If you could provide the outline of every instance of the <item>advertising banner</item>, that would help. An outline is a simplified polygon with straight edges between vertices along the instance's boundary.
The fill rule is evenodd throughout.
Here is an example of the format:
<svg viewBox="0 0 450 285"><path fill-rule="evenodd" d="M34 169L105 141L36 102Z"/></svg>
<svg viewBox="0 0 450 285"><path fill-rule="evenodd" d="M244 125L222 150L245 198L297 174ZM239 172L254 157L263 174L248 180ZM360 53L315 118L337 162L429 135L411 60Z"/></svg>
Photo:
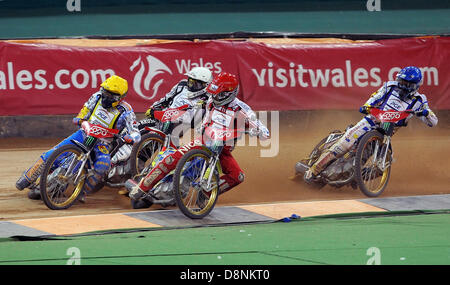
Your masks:
<svg viewBox="0 0 450 285"><path fill-rule="evenodd" d="M95 92L99 90L101 82L111 75L116 74L128 80L129 90L126 101L131 104L136 112L143 112L154 102L166 94L179 80L186 78L185 73L193 67L202 66L209 68L215 76L223 70L240 76L240 97L255 110L303 110L326 109L354 109L363 104L372 93L382 86L385 81L393 80L402 66L415 65L423 70L424 81L420 91L428 97L432 109L450 109L450 81L449 77L450 37L424 37L374 41L361 41L349 43L269 44L246 41L224 41L178 42L127 47L83 47L30 43L0 42L0 115L42 115L77 114L83 103Z"/></svg>
<svg viewBox="0 0 450 285"><path fill-rule="evenodd" d="M423 85L419 91L427 96L433 109L450 109L449 77L447 75L450 70L450 38L410 38L408 39L371 41L349 44L285 45L273 45L236 43L235 47L244 96L248 104L258 109L294 110L315 109L340 109L357 108L363 104L373 92L380 88L385 81L395 80L395 76L402 67L413 65L419 67L423 74Z"/></svg>

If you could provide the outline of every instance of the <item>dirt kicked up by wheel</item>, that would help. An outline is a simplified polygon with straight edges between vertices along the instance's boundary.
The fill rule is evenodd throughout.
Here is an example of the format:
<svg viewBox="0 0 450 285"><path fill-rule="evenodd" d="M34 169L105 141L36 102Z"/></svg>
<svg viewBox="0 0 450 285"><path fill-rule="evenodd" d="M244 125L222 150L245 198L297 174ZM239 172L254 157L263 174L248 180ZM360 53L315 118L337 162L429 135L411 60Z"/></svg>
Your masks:
<svg viewBox="0 0 450 285"><path fill-rule="evenodd" d="M86 172L84 168L80 169L81 163L80 159L83 155L83 151L78 146L72 145L66 145L54 151L48 159L46 163L40 179L40 192L43 201L48 208L55 210L60 210L69 208L77 201L82 191L84 185Z"/></svg>
<svg viewBox="0 0 450 285"><path fill-rule="evenodd" d="M186 153L177 165L174 176L174 195L179 209L188 217L194 219L200 219L208 215L212 210L217 202L219 191L219 174L216 166L214 163L211 154L205 150L193 149Z"/></svg>
<svg viewBox="0 0 450 285"><path fill-rule="evenodd" d="M381 156L386 152L381 148L386 146L383 142L383 135L376 131L371 131L364 136L359 144L356 154L355 165L355 179L362 193L369 197L376 197L382 194L386 187L390 178L391 164L391 151L387 150L387 156L385 159ZM383 168L380 164L381 161L387 161L387 164Z"/></svg>

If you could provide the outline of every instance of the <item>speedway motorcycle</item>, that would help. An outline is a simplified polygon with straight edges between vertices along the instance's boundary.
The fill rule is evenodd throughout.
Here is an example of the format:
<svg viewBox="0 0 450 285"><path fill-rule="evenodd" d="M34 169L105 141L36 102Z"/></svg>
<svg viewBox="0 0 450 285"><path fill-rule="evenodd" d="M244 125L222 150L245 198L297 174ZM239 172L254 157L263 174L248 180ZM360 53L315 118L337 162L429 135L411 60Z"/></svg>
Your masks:
<svg viewBox="0 0 450 285"><path fill-rule="evenodd" d="M219 158L222 150L226 143L235 140L242 134L247 133L243 130L227 130L208 128L204 130L203 136L205 143L198 141L194 141L194 147L186 152L178 163L174 173L173 182L173 191L177 206L184 215L192 219L201 219L208 215L213 209L218 200L219 192L220 177L223 173Z"/></svg>
<svg viewBox="0 0 450 285"><path fill-rule="evenodd" d="M145 119L138 122L140 133L144 135L142 140L138 143L134 145L126 144L120 139L113 142L113 150L110 151L111 157L111 167L105 179L97 184L91 194L100 190L105 186L113 188L120 188L124 186L126 180L140 174L142 167L138 168L137 160L141 160L150 157L154 157L154 153L158 153L164 140L161 136L155 135L148 135L150 129L152 130L157 127L157 122L150 119ZM48 200L46 204L50 209L67 209L77 200L72 197L63 203L61 202L55 202L54 206L52 201ZM31 184L29 188L41 189L41 174L36 181ZM117 136L117 132L112 130L112 134ZM94 129L103 127L99 126Z"/></svg>
<svg viewBox="0 0 450 285"><path fill-rule="evenodd" d="M165 145L175 148L170 136L173 126L172 120L179 118L189 106L185 105L178 108L158 112L157 120L145 119L139 122L139 128L141 135L141 141L133 145L125 144L118 130L105 128L98 125L93 125L85 121L81 126L87 135L83 144L73 140L73 145L58 148L49 158L40 177L36 182L35 187L40 187L41 197L45 204L51 209L66 209L72 206L81 196L86 176L93 166L92 148L98 140L113 138L111 153L111 168L106 178L98 184L92 192L86 194L92 194L107 186L117 188L123 187L126 180L132 177L136 179L145 175L149 172L148 161L152 162ZM78 173L71 172L76 169Z"/></svg>
<svg viewBox="0 0 450 285"><path fill-rule="evenodd" d="M161 158L162 155L167 149L172 150L178 148L178 138L173 137L172 132L177 124L180 123L180 118L191 108L188 104L174 108L170 108L163 110L154 111L153 119L145 119L139 122L139 127L141 135L141 139L139 143L133 145L131 152L129 161L131 177L136 181L140 180L143 177L152 169L157 157ZM198 111L197 109L194 114Z"/></svg>
<svg viewBox="0 0 450 285"><path fill-rule="evenodd" d="M141 140L133 145L125 144L119 148L115 155L111 159L111 167L104 185L114 188L122 188L130 177L136 180L146 175L149 170L149 162L153 161L156 156L162 149L164 144L170 144L170 133L172 132L174 124L167 120L172 115L177 115L176 118L180 117L186 110L190 108L189 105L184 105L177 108L168 109L167 111L156 111L157 117L153 118L146 118L137 122L137 126L141 135ZM128 192L120 190L119 193L125 194Z"/></svg>
<svg viewBox="0 0 450 285"><path fill-rule="evenodd" d="M237 139L241 134L247 132L240 130L220 130L209 128L205 128L203 135L207 144L202 143L200 139L196 139L190 143L179 148L184 153L174 170L169 173L154 186L142 199L150 206L155 203L164 207L176 205L184 215L192 219L201 219L208 215L213 209L217 201L219 193L219 185L220 177L223 173L219 158L221 152L226 142ZM177 150L175 146L166 140L164 149L162 150L151 164L150 170L166 157ZM128 185L130 190L134 185ZM138 203L134 199L131 203ZM155 110L155 117L158 116Z"/></svg>
<svg viewBox="0 0 450 285"><path fill-rule="evenodd" d="M47 207L54 210L66 209L72 206L82 194L86 177L93 170L94 160L94 156L93 148L99 140L113 139L112 148L110 152L112 157L116 153L119 148L126 143L122 140L118 129L111 129L85 121L80 125L86 135L83 142L79 142L75 140L71 140L72 144L62 146L53 151L53 152L47 160L44 168L40 176L39 184L41 197ZM98 190L104 185L98 185L96 189Z"/></svg>
<svg viewBox="0 0 450 285"><path fill-rule="evenodd" d="M179 120L190 107L186 104L177 108L171 108L164 110L154 111L153 117L156 123L152 126L148 125L141 129L141 133L144 133L140 144L134 145L130 161L131 164L135 165L136 172L133 173L133 181L139 181L144 177L161 161L167 156L173 153L177 150L178 146L172 134L174 126L179 123ZM173 177L174 171L161 180L153 189L151 194L144 198L145 203L149 206L153 204L158 204L164 207L175 206L176 203L173 192ZM133 185L125 185L126 188L131 189ZM137 201L131 200L133 208ZM142 147L150 151L141 151ZM136 152L140 153L137 155L132 155ZM152 147L147 144L154 144Z"/></svg>
<svg viewBox="0 0 450 285"><path fill-rule="evenodd" d="M407 118L413 111L409 110L403 111L397 111L393 110L385 111L375 108L369 111L380 123L377 128L368 132L356 141L353 147L343 156L335 160L330 164L314 179L313 184L319 188L328 185L338 188L348 185L355 189L359 188L362 193L369 197L376 197L382 194L386 187L390 178L391 166L393 162L393 152L391 140L397 122ZM308 157L297 162L295 166L295 176L303 175L317 160L321 156L322 152L330 147L340 139L346 133L336 130L331 132L316 145ZM353 126L349 125L347 129Z"/></svg>

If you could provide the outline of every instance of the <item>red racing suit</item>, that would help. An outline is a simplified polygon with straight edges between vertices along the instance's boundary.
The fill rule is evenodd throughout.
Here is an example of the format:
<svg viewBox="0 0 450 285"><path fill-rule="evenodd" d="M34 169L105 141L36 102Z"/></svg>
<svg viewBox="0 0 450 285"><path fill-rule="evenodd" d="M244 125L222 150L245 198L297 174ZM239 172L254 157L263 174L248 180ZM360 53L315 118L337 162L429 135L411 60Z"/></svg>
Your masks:
<svg viewBox="0 0 450 285"><path fill-rule="evenodd" d="M257 119L255 114L250 107L239 99L236 98L226 105L216 108L210 98L206 105L206 113L201 126L203 134L205 130L233 130L237 133L241 122L243 127L248 128L250 136L257 136L261 139L268 139L270 136L269 131L266 126ZM167 156L150 171L138 184L138 188L146 193L153 188L156 183L163 178L175 168L178 162L187 151L194 148L199 148L203 145L208 145L208 140L206 136L202 136L181 147L175 152ZM223 137L224 146L219 157L224 175L220 176L219 189L221 194L231 189L244 181L244 173L231 153L234 147L234 143L227 142Z"/></svg>

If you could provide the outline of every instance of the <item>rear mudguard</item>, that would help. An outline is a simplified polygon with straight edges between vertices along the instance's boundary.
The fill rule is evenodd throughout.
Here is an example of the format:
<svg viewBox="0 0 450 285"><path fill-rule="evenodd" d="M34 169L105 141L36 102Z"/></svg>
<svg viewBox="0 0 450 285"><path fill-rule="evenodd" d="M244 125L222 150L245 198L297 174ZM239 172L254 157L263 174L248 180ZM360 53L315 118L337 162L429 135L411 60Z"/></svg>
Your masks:
<svg viewBox="0 0 450 285"><path fill-rule="evenodd" d="M156 128L150 127L146 127L144 128L140 131L142 136L143 135L149 133L154 133L159 135L164 139L166 136L166 134L160 130Z"/></svg>

